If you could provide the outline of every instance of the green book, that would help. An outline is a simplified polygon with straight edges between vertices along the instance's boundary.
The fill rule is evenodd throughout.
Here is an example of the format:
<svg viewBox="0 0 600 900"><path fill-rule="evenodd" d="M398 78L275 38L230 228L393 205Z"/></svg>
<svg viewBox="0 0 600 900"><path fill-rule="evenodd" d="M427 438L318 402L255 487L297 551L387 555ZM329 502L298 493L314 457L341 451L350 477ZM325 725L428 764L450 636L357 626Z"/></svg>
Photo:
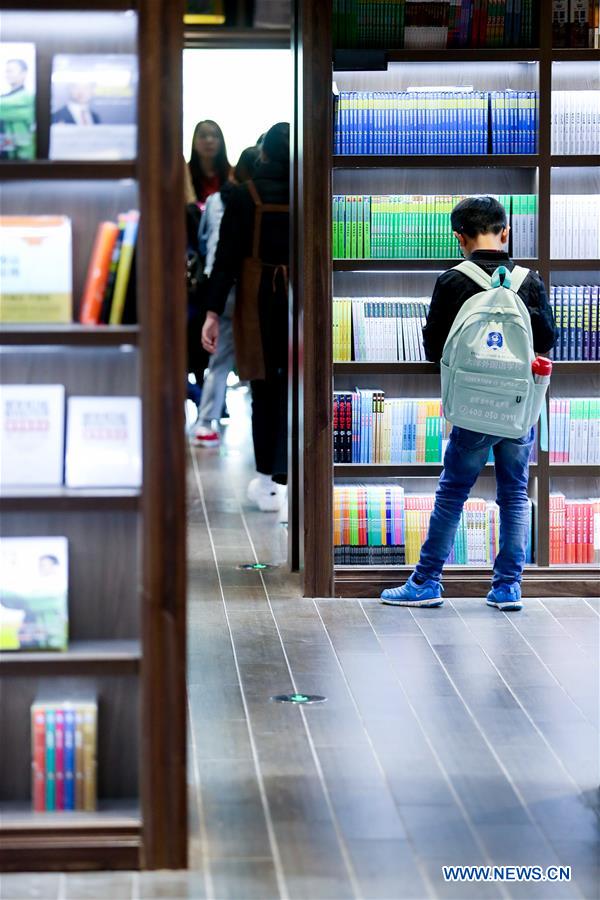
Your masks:
<svg viewBox="0 0 600 900"><path fill-rule="evenodd" d="M365 259L371 259L371 197L365 195L363 205L364 233L364 255Z"/></svg>
<svg viewBox="0 0 600 900"><path fill-rule="evenodd" d="M54 811L56 807L56 780L55 757L55 709L46 707L46 726L45 730L46 740L46 811Z"/></svg>
<svg viewBox="0 0 600 900"><path fill-rule="evenodd" d="M364 197L361 195L356 198L357 238L356 256L360 259L365 259L364 246Z"/></svg>
<svg viewBox="0 0 600 900"><path fill-rule="evenodd" d="M344 220L345 224L344 233L344 258L351 258L351 233L352 225L351 216L352 212L351 207L351 196L344 196Z"/></svg>

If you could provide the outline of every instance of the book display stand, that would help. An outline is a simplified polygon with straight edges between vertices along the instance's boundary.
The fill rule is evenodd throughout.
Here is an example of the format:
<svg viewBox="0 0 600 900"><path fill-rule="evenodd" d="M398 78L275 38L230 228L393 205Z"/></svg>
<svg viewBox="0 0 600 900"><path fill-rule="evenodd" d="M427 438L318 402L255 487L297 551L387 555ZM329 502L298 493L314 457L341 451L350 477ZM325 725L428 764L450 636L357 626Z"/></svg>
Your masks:
<svg viewBox="0 0 600 900"><path fill-rule="evenodd" d="M391 49L333 47L333 0L313 0L302 5L297 22L297 79L302 88L302 104L298 111L299 181L303 215L298 221L298 274L303 311L305 593L309 596L377 596L383 588L403 582L413 568L407 565L334 565L333 484L400 484L407 494L434 494L442 464L395 464L333 463L333 391L384 390L386 398L440 398L439 367L424 361L336 361L333 355L333 298L421 298L430 296L437 274L459 262L453 259L419 258L335 258L331 199L336 196L516 194L535 195L537 206L536 252L517 262L538 271L547 286L600 284L600 252L551 255L553 220L556 195L600 195L600 156L588 152L552 154L552 92L598 91L600 83L600 51L591 49L553 49L551 17L542 2L534 9L533 48ZM405 92L417 88L438 92L467 87L479 92L537 91L540 102L536 153L454 155L401 153L334 154L335 92ZM551 494L562 494L569 500L599 497L600 465L550 462L549 454L538 449L537 462L530 464L530 495L534 509L533 558L524 575L525 596L587 596L596 591L598 570L591 563L551 564ZM549 398L590 398L599 396L600 361L583 356L555 361ZM444 577L447 596L482 596L489 586L489 566L447 566ZM483 472L470 495L490 501L496 498L492 466ZM362 146L354 134L352 147Z"/></svg>
<svg viewBox="0 0 600 900"><path fill-rule="evenodd" d="M181 145L181 66L183 2L168 0L98 0L82 4L66 0L31 3L11 0L2 14L2 41L35 45L35 158L0 158L3 216L64 216L72 223L72 322L51 324L6 322L1 326L0 353L3 385L63 385L65 397L104 398L101 412L81 410L81 434L97 414L118 429L130 413L138 417L141 400L141 442L135 430L136 468L113 487L94 483L94 460L79 457L76 443L70 447L69 467L83 474L51 486L4 486L0 495L3 538L61 536L68 540L68 642L66 651L25 649L0 652L0 863L4 870L149 869L185 868L187 856L185 664L185 525L184 384L177 361L185 358L183 163ZM59 54L76 70L78 61L117 54L138 69L135 158L67 159L63 133L62 159L49 159L53 79ZM90 699L97 705L97 801L94 812L52 804L34 812L32 793L32 704L75 706ZM130 209L139 210L135 284L137 324L79 325L79 307L98 224ZM122 411L110 419L110 397L129 398ZM53 121L68 122L67 114L53 114Z"/></svg>

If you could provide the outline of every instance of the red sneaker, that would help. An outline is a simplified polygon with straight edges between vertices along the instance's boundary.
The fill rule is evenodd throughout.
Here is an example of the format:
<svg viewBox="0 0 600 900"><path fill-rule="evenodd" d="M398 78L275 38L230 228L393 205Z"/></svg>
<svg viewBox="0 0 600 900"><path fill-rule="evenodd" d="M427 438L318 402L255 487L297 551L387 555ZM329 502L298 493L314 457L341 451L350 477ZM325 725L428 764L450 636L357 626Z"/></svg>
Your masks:
<svg viewBox="0 0 600 900"><path fill-rule="evenodd" d="M210 448L218 447L220 443L220 437L219 433L209 428L200 425L196 430L193 437L193 442L195 446Z"/></svg>

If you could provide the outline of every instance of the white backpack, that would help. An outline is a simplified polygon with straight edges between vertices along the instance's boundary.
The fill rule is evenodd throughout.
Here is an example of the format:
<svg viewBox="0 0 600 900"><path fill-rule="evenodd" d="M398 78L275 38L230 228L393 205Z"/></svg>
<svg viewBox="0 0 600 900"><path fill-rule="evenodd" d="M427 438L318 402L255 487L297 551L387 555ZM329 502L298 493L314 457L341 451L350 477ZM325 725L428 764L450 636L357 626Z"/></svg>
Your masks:
<svg viewBox="0 0 600 900"><path fill-rule="evenodd" d="M516 266L511 273L505 266L499 266L491 277L472 261L464 261L455 267L483 289L465 302L456 316L444 346L441 364L442 401L445 417L453 424L476 432L503 437L520 438L538 421L548 384L537 384L532 373L532 364L535 358L530 317L527 308L517 293L530 270Z"/></svg>

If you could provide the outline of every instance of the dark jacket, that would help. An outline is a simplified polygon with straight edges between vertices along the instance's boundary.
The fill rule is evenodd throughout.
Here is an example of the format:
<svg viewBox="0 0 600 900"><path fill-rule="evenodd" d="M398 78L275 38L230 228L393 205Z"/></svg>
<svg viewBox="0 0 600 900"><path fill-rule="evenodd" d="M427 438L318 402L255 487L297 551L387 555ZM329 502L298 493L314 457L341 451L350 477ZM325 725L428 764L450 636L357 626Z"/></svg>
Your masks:
<svg viewBox="0 0 600 900"><path fill-rule="evenodd" d="M229 292L239 275L243 259L251 255L255 213L255 205L246 185L242 184L233 189L228 198L220 228L219 241L207 291L207 310L222 314ZM289 258L289 215L284 213L266 213L263 218L259 256L265 264L287 265ZM263 204L289 204L289 168L277 162L260 163L255 172L253 181Z"/></svg>
<svg viewBox="0 0 600 900"><path fill-rule="evenodd" d="M427 359L433 362L440 362L445 342L458 311L469 298L481 291L480 287L466 275L452 268L439 276L434 289L426 325L423 330L424 347ZM530 271L518 292L527 307L530 314L535 352L542 354L549 352L554 345L556 334L554 319L543 282L536 272ZM470 256L470 260L476 263L491 276L498 265L505 265L511 272L515 264L506 252L490 250L477 250Z"/></svg>
<svg viewBox="0 0 600 900"><path fill-rule="evenodd" d="M77 124L72 114L67 104L51 114L51 123ZM89 113L92 120L93 124L100 124L100 116L93 110L89 109Z"/></svg>

